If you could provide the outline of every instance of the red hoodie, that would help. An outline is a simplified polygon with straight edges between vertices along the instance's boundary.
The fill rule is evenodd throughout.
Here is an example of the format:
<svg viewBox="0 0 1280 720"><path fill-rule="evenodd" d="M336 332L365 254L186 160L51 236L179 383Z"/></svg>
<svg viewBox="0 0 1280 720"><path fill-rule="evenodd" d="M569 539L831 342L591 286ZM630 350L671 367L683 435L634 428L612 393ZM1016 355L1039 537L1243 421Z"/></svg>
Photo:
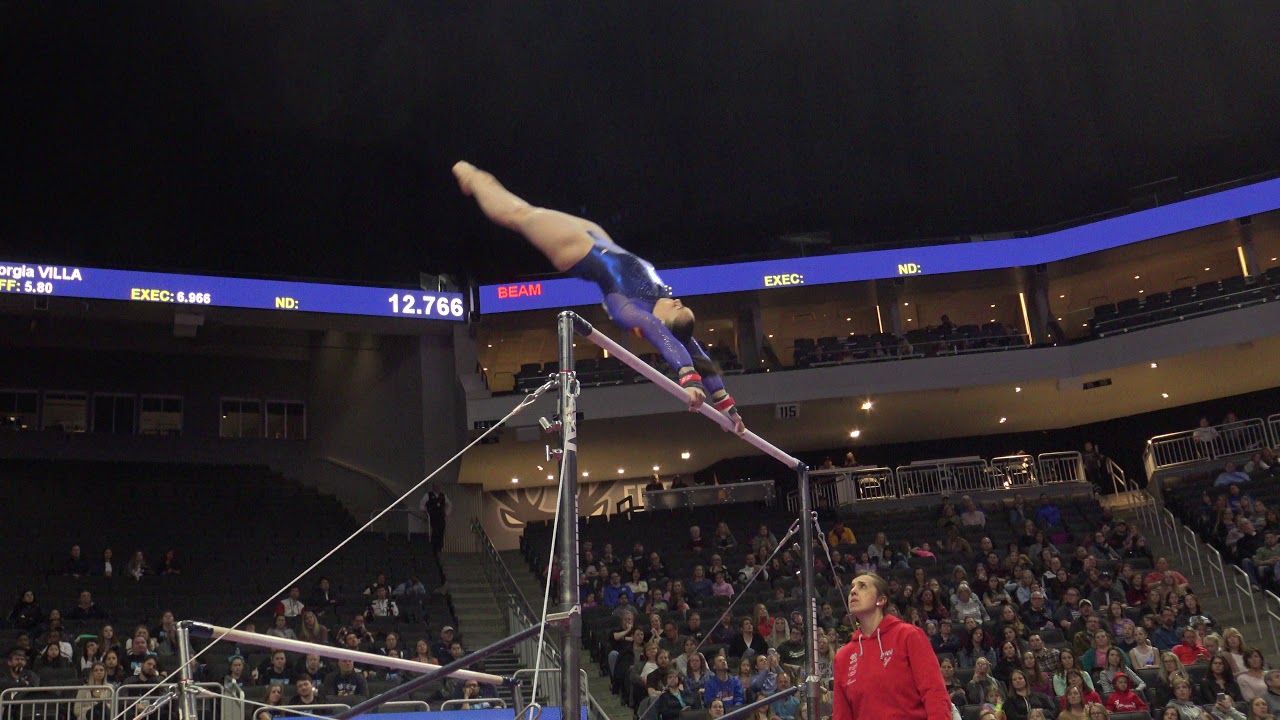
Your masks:
<svg viewBox="0 0 1280 720"><path fill-rule="evenodd" d="M1112 684L1116 689L1108 698L1106 702L1106 709L1112 713L1147 711L1148 707L1145 701L1129 687L1131 680L1125 672L1117 672L1113 677ZM1119 690L1119 684L1123 680L1126 686L1124 691Z"/></svg>
<svg viewBox="0 0 1280 720"><path fill-rule="evenodd" d="M838 651L834 661L833 720L853 720L857 718L893 718L897 720L952 720L952 704L946 690L937 658L925 633L918 628L891 616L885 616L875 632L868 636L856 631L850 642Z"/></svg>

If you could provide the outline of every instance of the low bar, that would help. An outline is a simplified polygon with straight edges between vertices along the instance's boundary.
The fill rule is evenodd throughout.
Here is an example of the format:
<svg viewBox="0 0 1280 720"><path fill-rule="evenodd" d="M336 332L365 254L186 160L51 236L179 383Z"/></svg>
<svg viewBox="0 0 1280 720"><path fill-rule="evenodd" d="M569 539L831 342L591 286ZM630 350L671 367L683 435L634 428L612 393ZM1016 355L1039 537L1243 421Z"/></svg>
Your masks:
<svg viewBox="0 0 1280 720"><path fill-rule="evenodd" d="M786 698L799 692L801 686L795 686L778 692L774 694L728 711L722 716L721 720L734 720L741 717L743 718L748 717L757 709L768 706L775 702Z"/></svg>
<svg viewBox="0 0 1280 720"><path fill-rule="evenodd" d="M381 694L367 699L336 716L335 720L348 720L373 710L392 700L408 694L429 683L446 676L461 677L465 671L459 669L475 663L537 634L542 629L542 625L532 625L514 634L439 667L429 666L434 669L419 677L412 679ZM505 682L515 684L519 681L502 679ZM480 675L480 673L468 673L472 675Z"/></svg>
<svg viewBox="0 0 1280 720"><path fill-rule="evenodd" d="M613 340L597 330L584 320L578 317L575 323L575 330L589 340L599 346L665 391L686 403L688 395L681 386ZM803 465L797 458L789 455L748 429L739 437L785 465L792 470L796 470ZM728 432L734 432L734 423L728 416L712 407L709 402L705 402L698 411L715 422Z"/></svg>
<svg viewBox="0 0 1280 720"><path fill-rule="evenodd" d="M233 641L271 649L279 649L337 659L345 659L374 666L387 667L418 673L428 673L438 670L442 667L410 660L390 657L301 641L246 632L193 621L185 621L180 624L186 626L191 634L198 637ZM449 672L449 677L497 685L505 684L509 681L501 676L464 670Z"/></svg>

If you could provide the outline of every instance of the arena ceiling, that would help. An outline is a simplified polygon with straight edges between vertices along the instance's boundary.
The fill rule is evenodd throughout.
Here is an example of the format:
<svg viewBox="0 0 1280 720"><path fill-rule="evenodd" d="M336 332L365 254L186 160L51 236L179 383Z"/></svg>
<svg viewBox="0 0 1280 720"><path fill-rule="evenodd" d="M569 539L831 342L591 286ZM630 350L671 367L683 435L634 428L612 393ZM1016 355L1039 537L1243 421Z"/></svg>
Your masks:
<svg viewBox="0 0 1280 720"><path fill-rule="evenodd" d="M1177 192L1275 169L1280 152L1280 61L1271 42L1280 14L1276 3L913 3L881 1L800 5L759 0L695 3L568 3L237 2L206 0L180 3L0 3L0 113L7 126L0 250L3 259L223 273L413 282L421 269L500 281L546 268L541 258L486 226L452 186L447 167L462 156L490 168L536 202L592 216L632 249L662 264L799 250L775 240L781 233L823 231L843 246L1039 226L1131 204L1167 200Z"/></svg>

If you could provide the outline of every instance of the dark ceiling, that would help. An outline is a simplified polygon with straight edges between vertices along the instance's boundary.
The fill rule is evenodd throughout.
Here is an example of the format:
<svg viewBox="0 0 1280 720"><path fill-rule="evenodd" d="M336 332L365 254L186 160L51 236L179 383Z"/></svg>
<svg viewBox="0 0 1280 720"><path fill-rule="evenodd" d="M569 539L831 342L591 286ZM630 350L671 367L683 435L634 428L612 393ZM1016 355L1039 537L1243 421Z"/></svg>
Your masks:
<svg viewBox="0 0 1280 720"><path fill-rule="evenodd" d="M663 264L783 251L774 238L783 233L826 230L841 246L1036 226L1127 205L1137 186L1173 177L1162 189L1189 189L1278 168L1280 146L1280 58L1274 47L1280 4L1207 2L816 2L578 2L202 1L127 3L0 1L0 113L6 124L0 258L210 272L408 282L421 270L503 279L548 269L516 239L488 228L453 186L448 170L455 158L470 158L537 203L588 215L637 252Z"/></svg>

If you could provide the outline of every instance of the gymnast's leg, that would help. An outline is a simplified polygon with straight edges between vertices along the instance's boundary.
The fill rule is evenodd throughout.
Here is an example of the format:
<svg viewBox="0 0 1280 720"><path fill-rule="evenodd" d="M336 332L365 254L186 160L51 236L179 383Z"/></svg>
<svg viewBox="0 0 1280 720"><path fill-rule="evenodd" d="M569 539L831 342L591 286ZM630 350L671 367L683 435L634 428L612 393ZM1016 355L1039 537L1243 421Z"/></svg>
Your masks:
<svg viewBox="0 0 1280 720"><path fill-rule="evenodd" d="M462 193L474 197L483 213L494 223L520 233L552 262L558 271L566 272L590 252L595 242L588 233L594 233L607 240L607 235L597 224L562 212L536 207L507 190L493 175L465 162L458 162L452 167Z"/></svg>

